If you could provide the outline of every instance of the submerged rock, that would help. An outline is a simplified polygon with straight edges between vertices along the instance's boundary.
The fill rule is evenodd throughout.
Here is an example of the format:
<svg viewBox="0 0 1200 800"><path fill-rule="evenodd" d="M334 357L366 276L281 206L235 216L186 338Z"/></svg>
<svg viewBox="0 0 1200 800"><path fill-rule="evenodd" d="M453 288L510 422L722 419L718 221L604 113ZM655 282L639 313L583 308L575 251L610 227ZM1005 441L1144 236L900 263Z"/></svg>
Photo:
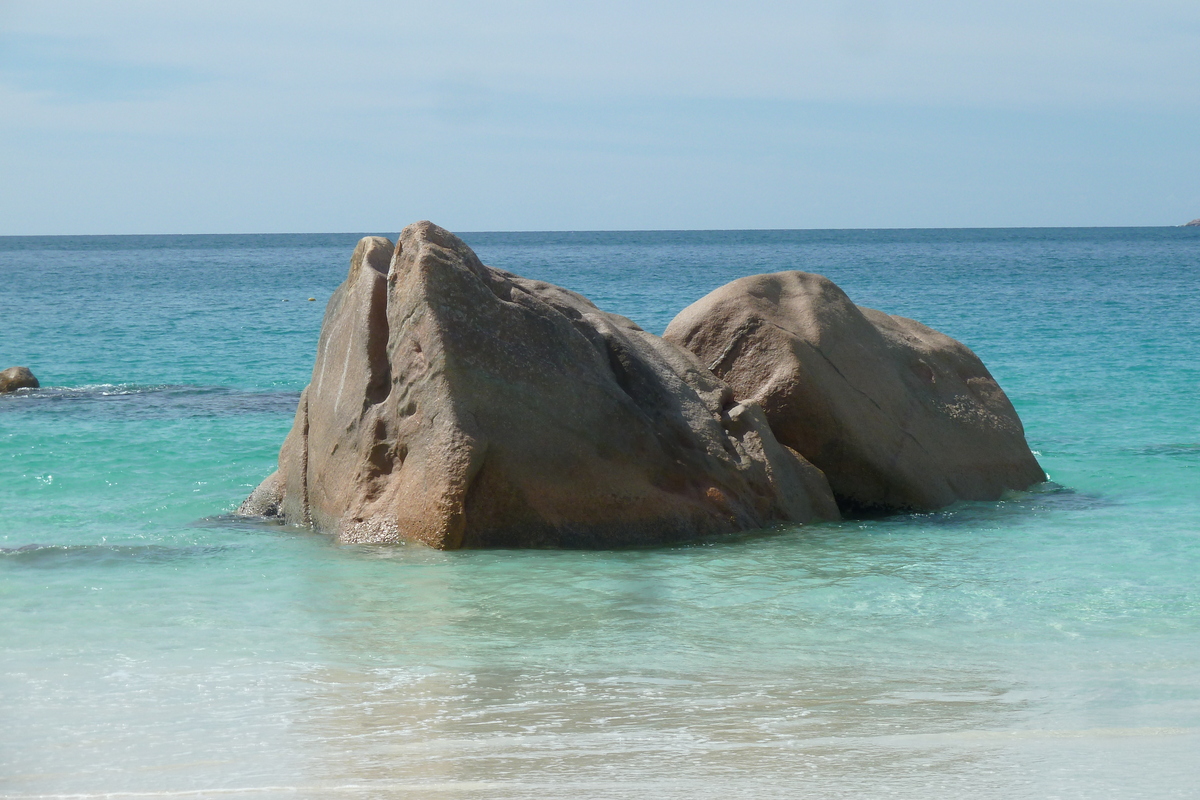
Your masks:
<svg viewBox="0 0 1200 800"><path fill-rule="evenodd" d="M935 509L961 499L995 500L1007 489L1024 489L1046 478L1026 443L1021 423L1010 401L976 355L968 347L918 322L855 305L835 284L821 276L796 271L746 277L720 288L682 311L669 325L663 337L693 351L711 371L729 383L738 397L761 403L776 437L824 471L843 511L870 512Z"/></svg>
<svg viewBox="0 0 1200 800"><path fill-rule="evenodd" d="M39 388L40 384L29 368L24 366L15 366L0 371L0 393L8 393L24 388Z"/></svg>
<svg viewBox="0 0 1200 800"><path fill-rule="evenodd" d="M463 241L429 222L406 227L397 245L376 236L362 240L355 251L348 278L329 300L311 381L301 397L293 427L280 452L279 469L242 504L242 513L275 515L334 534L344 542L418 541L438 548L555 546L600 547L661 543L756 528L770 524L837 517L837 508L821 471L775 440L758 405L741 401L688 351L640 329L628 319L601 311L580 294L484 266Z"/></svg>

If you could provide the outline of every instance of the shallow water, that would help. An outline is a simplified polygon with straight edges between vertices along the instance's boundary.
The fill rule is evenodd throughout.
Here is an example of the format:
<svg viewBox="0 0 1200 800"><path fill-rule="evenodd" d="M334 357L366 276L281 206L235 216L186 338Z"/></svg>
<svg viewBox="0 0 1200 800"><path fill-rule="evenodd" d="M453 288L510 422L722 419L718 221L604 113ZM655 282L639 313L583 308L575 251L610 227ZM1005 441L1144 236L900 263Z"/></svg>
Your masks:
<svg viewBox="0 0 1200 800"><path fill-rule="evenodd" d="M974 347L1010 395L1053 483L999 502L963 504L938 513L770 530L695 546L610 552L437 552L417 547L345 547L297 529L239 520L228 513L271 468L312 362L323 303L344 275L356 235L0 238L0 308L17 309L0 332L0 365L29 364L47 388L0 398L0 788L3 796L516 797L1197 797L1200 731L1200 231L1190 229L466 234L486 263L569 287L657 332L688 302L738 275L799 267L831 276L859 303L923 320Z"/></svg>

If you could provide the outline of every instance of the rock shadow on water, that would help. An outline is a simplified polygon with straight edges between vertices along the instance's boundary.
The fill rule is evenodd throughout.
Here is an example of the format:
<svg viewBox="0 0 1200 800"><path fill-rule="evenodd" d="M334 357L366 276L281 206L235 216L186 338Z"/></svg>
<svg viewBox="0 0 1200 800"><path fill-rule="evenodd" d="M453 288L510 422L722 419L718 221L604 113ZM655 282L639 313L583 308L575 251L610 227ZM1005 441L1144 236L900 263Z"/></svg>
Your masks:
<svg viewBox="0 0 1200 800"><path fill-rule="evenodd" d="M482 553L526 553L629 554L678 551L682 552L715 548L740 548L788 539L814 540L866 524L874 530L916 526L964 529L989 527L1053 513L1083 512L1114 507L1117 502L1101 495L1082 492L1048 480L1024 491L1010 491L997 501L961 501L937 511L900 513L863 513L838 520L816 521L802 525L783 522L732 533L713 534L679 542L612 546L603 548L558 546L550 547L500 547L455 551L436 551L421 544L407 541L388 543L340 543L334 538L302 525L288 523L280 517L243 515L228 513L201 518L191 524L195 527L235 530L250 534L287 535L308 534L313 538L327 541L338 550L372 559L406 559L414 555L438 553L438 560L469 560Z"/></svg>
<svg viewBox="0 0 1200 800"><path fill-rule="evenodd" d="M913 512L887 515L866 513L848 517L840 526L864 521L887 526L917 524L921 525L960 528L978 528L1048 513L1089 511L1115 506L1114 501L1101 495L1081 492L1052 481L1045 481L1022 491L1008 490L1001 499L994 501L960 501L944 508L928 512Z"/></svg>

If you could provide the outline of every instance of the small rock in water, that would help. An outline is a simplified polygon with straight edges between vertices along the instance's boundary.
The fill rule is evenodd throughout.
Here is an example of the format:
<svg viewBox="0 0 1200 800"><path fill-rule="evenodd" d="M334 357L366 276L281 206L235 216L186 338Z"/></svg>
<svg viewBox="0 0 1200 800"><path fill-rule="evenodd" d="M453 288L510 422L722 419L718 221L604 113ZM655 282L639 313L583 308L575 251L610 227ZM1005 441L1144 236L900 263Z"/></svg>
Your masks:
<svg viewBox="0 0 1200 800"><path fill-rule="evenodd" d="M307 299L310 302L314 302L315 300L315 298L311 297Z"/></svg>
<svg viewBox="0 0 1200 800"><path fill-rule="evenodd" d="M1185 224L1183 227L1200 227L1200 217Z"/></svg>
<svg viewBox="0 0 1200 800"><path fill-rule="evenodd" d="M284 488L279 477L278 470L261 483L239 507L236 513L242 516L254 516L275 517L281 515Z"/></svg>
<svg viewBox="0 0 1200 800"><path fill-rule="evenodd" d="M24 388L38 388L40 383L27 366L14 366L0 372L0 393L8 393Z"/></svg>

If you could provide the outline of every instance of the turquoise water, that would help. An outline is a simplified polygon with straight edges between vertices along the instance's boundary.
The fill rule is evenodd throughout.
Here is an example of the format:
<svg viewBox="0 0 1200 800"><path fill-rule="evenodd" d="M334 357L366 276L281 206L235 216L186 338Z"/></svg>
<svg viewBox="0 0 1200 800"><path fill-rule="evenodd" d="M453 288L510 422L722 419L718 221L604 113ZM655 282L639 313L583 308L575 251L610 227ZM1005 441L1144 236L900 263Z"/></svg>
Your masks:
<svg viewBox="0 0 1200 800"><path fill-rule="evenodd" d="M0 238L0 365L29 364L45 388L0 400L0 795L7 797L169 796L523 798L1200 797L1200 229L465 234L486 263L571 288L657 332L691 300L742 274L798 268L831 276L859 303L917 318L973 346L1011 396L1052 484L996 503L965 504L936 513L782 529L689 547L609 552L437 552L417 547L343 547L305 531L230 519L229 512L271 468L312 363L323 304L345 274L356 235Z"/></svg>

